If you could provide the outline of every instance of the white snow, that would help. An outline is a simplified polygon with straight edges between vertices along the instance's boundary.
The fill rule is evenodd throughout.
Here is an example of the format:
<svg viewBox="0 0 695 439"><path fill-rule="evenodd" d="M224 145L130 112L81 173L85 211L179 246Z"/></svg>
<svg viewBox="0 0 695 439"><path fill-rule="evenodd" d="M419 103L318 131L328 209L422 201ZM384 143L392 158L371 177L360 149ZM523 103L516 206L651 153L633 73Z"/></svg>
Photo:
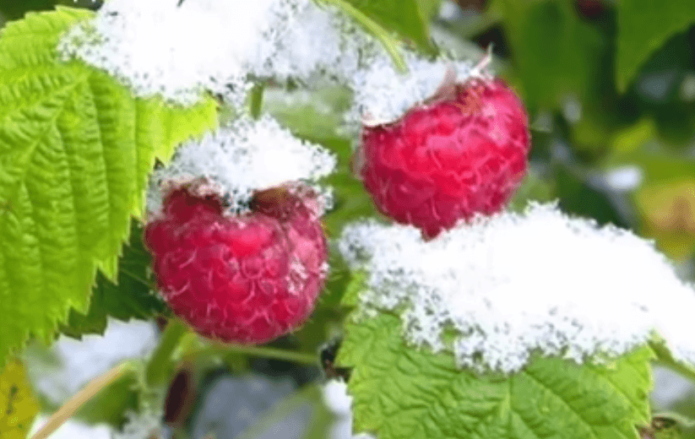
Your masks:
<svg viewBox="0 0 695 439"><path fill-rule="evenodd" d="M375 125L393 122L405 114L408 110L432 97L445 81L463 82L471 77L488 78L492 74L485 69L489 60L485 58L476 65L469 61L457 61L440 58L436 60L427 60L409 52L403 52L409 70L405 73L399 72L386 55L374 57L370 65L355 72L350 81L350 86L354 92L354 105L348 120L352 122L359 121L369 125Z"/></svg>
<svg viewBox="0 0 695 439"><path fill-rule="evenodd" d="M331 380L326 383L323 387L323 398L326 405L335 415L336 419L331 429L330 439L376 439L372 435L363 433L357 435L353 435L352 426L352 398L348 393L347 385L343 381Z"/></svg>
<svg viewBox="0 0 695 439"><path fill-rule="evenodd" d="M179 0L109 0L98 12L95 18L79 24L63 37L59 49L65 58L76 57L93 66L108 72L132 88L136 95L145 97L160 94L170 101L189 105L199 100L205 89L226 97L232 105L239 106L243 101L253 79L270 77L281 82L289 78L310 83L317 73L327 77L342 78L349 77L367 55L378 50L374 39L332 7L319 7L311 0L186 0L178 7Z"/></svg>
<svg viewBox="0 0 695 439"><path fill-rule="evenodd" d="M224 193L230 196L231 210L237 213L243 212L254 191L270 188L286 183L300 180L310 184L332 172L337 162L335 155L322 147L297 139L268 115L256 121L249 118L238 119L233 124L205 137L202 141L189 143L179 148L172 162L166 167L154 172L148 198L148 212L157 213L161 208L162 196L161 189L167 181L183 181L204 176ZM325 190L318 188L324 208L328 208L330 201L330 194Z"/></svg>
<svg viewBox="0 0 695 439"><path fill-rule="evenodd" d="M665 339L675 358L695 365L695 320L695 293L692 287L679 279L670 263L655 248L652 242L640 238L628 231L612 227L599 228L590 220L568 217L554 205L531 204L523 214L506 212L487 219L479 218L470 225L463 224L429 242L424 242L416 228L367 222L347 226L338 247L354 268L368 272L367 289L361 296L363 317L368 318L378 311L407 307L401 314L405 339L414 345L429 347L435 351L452 350L460 366L511 373L523 367L535 349L546 355L558 355L580 362L590 360L599 362L625 353L648 341L655 332ZM441 336L447 327L459 333L451 346L445 346Z"/></svg>

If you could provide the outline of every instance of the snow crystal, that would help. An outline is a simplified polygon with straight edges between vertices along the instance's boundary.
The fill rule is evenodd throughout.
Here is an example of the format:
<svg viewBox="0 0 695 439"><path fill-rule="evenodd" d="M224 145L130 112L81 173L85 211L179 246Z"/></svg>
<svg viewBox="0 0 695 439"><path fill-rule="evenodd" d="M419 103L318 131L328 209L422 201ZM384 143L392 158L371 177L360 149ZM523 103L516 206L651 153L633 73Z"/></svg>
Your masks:
<svg viewBox="0 0 695 439"><path fill-rule="evenodd" d="M374 40L333 8L321 8L310 0L185 0L179 5L179 0L110 0L98 12L95 18L77 25L62 39L59 49L66 58L76 57L93 66L108 72L132 88L136 95L145 97L160 94L169 100L183 104L195 103L205 89L224 96L232 105L239 106L248 92L252 78L271 77L276 80L295 79L308 82L319 73L331 77L342 78L351 76L364 54L377 49Z"/></svg>
<svg viewBox="0 0 695 439"><path fill-rule="evenodd" d="M423 241L417 228L396 225L389 226L368 222L351 225L344 232L338 247L354 269L364 269L368 272L367 289L362 296L362 310L367 317L379 309L393 310L405 308L401 315L405 337L411 343L438 351L452 350L460 366L483 370L490 369L509 373L521 369L535 350L547 355L557 355L580 362L590 360L599 362L625 353L648 341L656 333L664 339L676 358L695 365L695 321L691 318L695 308L695 291L677 277L673 268L651 243L627 231L612 227L599 228L593 221L565 216L553 205L531 204L523 215L509 212L463 224L428 242ZM441 335L451 328L459 333L451 346L445 346Z"/></svg>
<svg viewBox="0 0 695 439"><path fill-rule="evenodd" d="M490 74L483 70L489 59L484 59L477 67L468 61L452 61L444 59L430 60L423 59L407 51L404 55L408 68L407 73L399 72L388 57L384 55L375 57L369 67L356 71L351 80L350 85L354 92L354 106L348 118L350 122L360 121L370 125L376 125L396 121L412 107L423 102L432 97L446 80L455 79L458 83L470 77L482 77ZM455 73L455 78L450 77L451 73Z"/></svg>
<svg viewBox="0 0 695 439"><path fill-rule="evenodd" d="M200 177L204 177L219 188L222 192L230 196L231 210L240 213L244 211L254 191L271 188L289 182L300 180L310 183L331 173L338 162L332 153L321 147L296 138L268 115L256 121L249 118L243 118L236 121L230 126L208 135L198 142L191 142L179 148L173 160L168 166L155 171L148 199L148 212L155 213L160 210L162 200L161 191L162 185L169 181L184 181ZM319 189L323 196L324 209L330 201L329 192Z"/></svg>

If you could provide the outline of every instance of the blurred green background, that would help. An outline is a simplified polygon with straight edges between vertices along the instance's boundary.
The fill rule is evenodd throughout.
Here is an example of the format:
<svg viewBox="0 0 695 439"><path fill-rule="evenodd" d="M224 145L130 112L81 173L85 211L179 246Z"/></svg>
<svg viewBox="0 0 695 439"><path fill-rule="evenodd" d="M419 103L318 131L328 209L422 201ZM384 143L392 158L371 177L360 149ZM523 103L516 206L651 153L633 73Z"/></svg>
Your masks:
<svg viewBox="0 0 695 439"><path fill-rule="evenodd" d="M435 45L442 50L479 59L490 46L495 56L493 68L517 90L527 105L531 117L533 144L531 171L515 201L514 208L523 208L527 199L557 200L564 211L632 229L643 236L655 239L656 246L672 259L683 277L694 280L695 243L695 0L417 0ZM346 101L338 94L325 91L290 105L285 93L269 91L266 106L300 136L328 145L341 153L342 171L331 179L338 189L338 211L327 219L327 228L335 234L347 219L373 212L357 182L352 181L347 170L351 138L338 129ZM657 377L667 389L655 396L656 410L673 410L695 419L695 392L688 382L657 370ZM310 326L295 337L304 352L312 352L337 326L342 315L334 310L337 300L330 295L320 306ZM89 0L0 0L0 13L4 19L17 19L28 10L50 9L57 4L97 8L100 3ZM418 40L413 29L399 29L394 24L393 29ZM398 1L383 0L381 10ZM685 436L695 438L695 431Z"/></svg>

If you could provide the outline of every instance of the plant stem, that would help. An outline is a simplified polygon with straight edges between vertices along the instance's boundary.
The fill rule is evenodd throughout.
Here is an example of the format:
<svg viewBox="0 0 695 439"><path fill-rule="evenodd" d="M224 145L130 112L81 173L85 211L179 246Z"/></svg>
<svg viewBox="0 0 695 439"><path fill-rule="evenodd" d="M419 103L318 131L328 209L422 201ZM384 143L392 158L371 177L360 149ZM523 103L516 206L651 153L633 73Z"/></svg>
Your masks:
<svg viewBox="0 0 695 439"><path fill-rule="evenodd" d="M392 35L373 20L361 11L353 6L348 2L344 0L318 0L318 1L334 5L349 15L354 19L361 24L379 40L390 56L397 69L402 73L407 72L407 65L398 47L398 42Z"/></svg>
<svg viewBox="0 0 695 439"><path fill-rule="evenodd" d="M163 383L168 375L169 368L173 366L171 359L173 352L178 346L183 336L187 333L188 329L184 324L177 319L170 319L158 345L147 365L145 375L146 382L151 386L155 386Z"/></svg>
<svg viewBox="0 0 695 439"><path fill-rule="evenodd" d="M684 364L674 359L673 357L662 340L657 340L650 343L652 349L655 353L657 358L652 362L660 366L664 367L685 377L694 382L695 382L695 369Z"/></svg>
<svg viewBox="0 0 695 439"><path fill-rule="evenodd" d="M309 354L268 347L215 344L215 345L190 352L184 356L188 359L200 356L226 354L236 353L249 355L257 357L279 360L283 360L300 364L311 365L317 365L318 361L316 356Z"/></svg>
<svg viewBox="0 0 695 439"><path fill-rule="evenodd" d="M96 378L90 382L81 390L71 398L60 408L53 414L47 422L31 439L46 439L68 420L71 417L85 404L100 392L132 369L131 365L127 363L118 365L104 374Z"/></svg>
<svg viewBox="0 0 695 439"><path fill-rule="evenodd" d="M259 119L262 111L265 83L257 83L251 88L250 101L250 112L253 119Z"/></svg>

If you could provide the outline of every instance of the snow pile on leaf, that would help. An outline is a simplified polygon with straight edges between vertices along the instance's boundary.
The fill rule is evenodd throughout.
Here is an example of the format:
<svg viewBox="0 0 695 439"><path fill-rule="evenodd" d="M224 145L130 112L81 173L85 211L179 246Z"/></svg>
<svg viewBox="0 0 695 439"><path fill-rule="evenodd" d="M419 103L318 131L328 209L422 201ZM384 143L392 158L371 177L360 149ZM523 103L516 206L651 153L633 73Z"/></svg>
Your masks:
<svg viewBox="0 0 695 439"><path fill-rule="evenodd" d="M154 171L148 199L148 210L153 214L161 210L162 190L169 181L185 181L202 177L217 186L220 191L230 197L231 211L238 213L245 211L254 191L270 188L286 183L300 180L310 184L314 181L331 173L338 162L332 153L321 147L298 139L268 115L256 121L249 118L242 118L215 133L208 135L198 142L191 142L179 148L172 162L167 167ZM330 203L330 197L326 190L318 190L324 194L321 200L325 209Z"/></svg>
<svg viewBox="0 0 695 439"><path fill-rule="evenodd" d="M655 332L664 338L676 359L695 365L695 320L695 291L677 277L672 266L651 244L628 231L610 227L599 228L593 221L565 216L553 205L531 204L523 214L507 212L490 218L479 218L471 224L463 224L426 243L416 228L367 222L348 226L338 246L353 268L367 271L366 289L360 297L363 317L385 310L400 312L405 338L411 343L438 351L452 349L459 366L510 373L521 369L535 350L547 355L567 357L580 363L587 360L600 361L621 355L649 341Z"/></svg>
<svg viewBox="0 0 695 439"><path fill-rule="evenodd" d="M223 95L233 104L238 105L242 102L254 77L271 77L277 80L295 79L306 82L318 74L343 78L351 76L365 53L377 50L374 41L333 8L320 8L311 0L165 0L110 0L98 12L94 19L76 26L62 39L60 50L66 58L74 56L95 67L108 72L131 87L139 97L160 94L169 100L184 104L190 104L200 99L205 89Z"/></svg>

